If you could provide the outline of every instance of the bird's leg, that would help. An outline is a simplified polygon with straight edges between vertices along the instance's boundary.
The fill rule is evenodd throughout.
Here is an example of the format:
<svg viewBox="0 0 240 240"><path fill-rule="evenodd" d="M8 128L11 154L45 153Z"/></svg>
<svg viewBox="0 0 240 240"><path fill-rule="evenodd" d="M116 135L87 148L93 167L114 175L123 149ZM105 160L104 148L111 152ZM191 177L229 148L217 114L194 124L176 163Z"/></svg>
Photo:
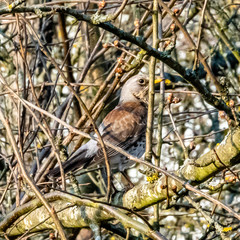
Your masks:
<svg viewBox="0 0 240 240"><path fill-rule="evenodd" d="M75 193L76 194L79 196L81 195L81 193L80 189L79 184L74 174L70 171L68 174L69 176L70 182L72 186Z"/></svg>
<svg viewBox="0 0 240 240"><path fill-rule="evenodd" d="M113 177L111 175L111 195L113 195L117 192L118 192L114 185L113 181Z"/></svg>
<svg viewBox="0 0 240 240"><path fill-rule="evenodd" d="M122 171L121 172L121 173L125 179L126 181L124 182L123 183L124 186L126 190L130 190L131 189L135 186L132 182L127 174L126 170ZM127 181L127 183L125 182Z"/></svg>
<svg viewBox="0 0 240 240"><path fill-rule="evenodd" d="M104 168L102 168L100 173L101 173L102 178L105 189L108 187L106 187L107 185L107 178L106 169ZM115 194L117 191L117 190L114 185L113 182L113 175L111 175L111 195Z"/></svg>

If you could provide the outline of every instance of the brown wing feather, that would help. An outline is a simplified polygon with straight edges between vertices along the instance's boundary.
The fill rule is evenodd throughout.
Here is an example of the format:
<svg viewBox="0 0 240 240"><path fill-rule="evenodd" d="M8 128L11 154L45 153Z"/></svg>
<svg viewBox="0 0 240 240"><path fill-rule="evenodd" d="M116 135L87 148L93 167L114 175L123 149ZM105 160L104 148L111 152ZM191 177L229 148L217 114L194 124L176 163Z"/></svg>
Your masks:
<svg viewBox="0 0 240 240"><path fill-rule="evenodd" d="M140 103L128 102L117 107L108 114L103 121L102 125L103 129L103 133L102 135L103 139L110 142L115 145L125 149L130 145L137 141L141 135L145 132L146 124L146 120L147 110L145 106ZM111 157L119 153L114 150L109 148L107 149L108 157ZM96 162L103 158L102 150L99 151L94 158Z"/></svg>

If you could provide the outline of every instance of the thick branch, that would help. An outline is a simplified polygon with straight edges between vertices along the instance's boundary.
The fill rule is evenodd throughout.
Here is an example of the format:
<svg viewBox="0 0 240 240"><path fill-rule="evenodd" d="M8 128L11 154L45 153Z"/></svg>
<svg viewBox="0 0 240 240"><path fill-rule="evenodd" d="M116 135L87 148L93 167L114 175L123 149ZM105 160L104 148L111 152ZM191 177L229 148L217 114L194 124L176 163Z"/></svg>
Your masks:
<svg viewBox="0 0 240 240"><path fill-rule="evenodd" d="M80 198L72 195L58 192L45 194L45 197L51 204L54 207L63 226L67 228L77 228L88 227L92 224L99 224L103 221L114 219L118 220L127 228L133 228L152 239L163 240L167 239L159 233L152 230L145 224L139 222L126 215L126 210L120 210L116 207L103 203ZM5 231L8 236L15 236L28 232L28 233L40 231L42 230L53 229L53 225L52 221L49 217L45 208L41 207L41 202L36 199L16 209L7 216L0 224L0 233ZM14 224L10 227L13 222Z"/></svg>
<svg viewBox="0 0 240 240"><path fill-rule="evenodd" d="M216 152L215 155L214 150L211 150L197 159L194 164L190 161L186 161L182 168L175 172L173 174L182 178L185 178L186 181L190 180L192 185L196 185L208 179L224 169L228 168L240 162L240 129L239 127L234 130L229 132L224 139L219 145L214 148ZM167 192L167 188L162 187L166 184L166 177L164 174L157 182L153 184L149 183L142 184L135 187L129 191L124 195L123 201L123 205L128 208L133 209L141 209L154 204L161 201L165 200L169 196L171 197L181 190L185 185L168 176L168 194ZM187 182L185 186L188 190ZM217 153L219 160L216 156Z"/></svg>
<svg viewBox="0 0 240 240"><path fill-rule="evenodd" d="M89 226L89 219L96 221L108 220L115 218L123 222L125 226L132 227L141 232L155 239L158 233L151 231L146 225L135 222L130 218L125 215L125 211L117 209L108 205L101 203L79 198L71 195L55 192L44 196L49 203L54 201L54 207L64 227L77 227L79 228ZM240 162L240 128L236 128L234 131L230 131L222 142L215 148L218 158L212 149L195 161L196 165L188 162L178 171L174 174L184 177L187 180L191 180L193 185L199 184L217 173L223 169L234 165ZM47 212L43 207L39 208L42 204L38 199L36 199L18 208L9 214L0 224L0 232L6 232L10 235L18 235L31 228L30 232L37 231L44 229L52 229L52 225L51 220L48 216ZM134 209L141 209L164 200L169 196L173 196L184 187L184 184L170 177L168 179L168 194L166 188L161 187L166 184L166 177L162 176L156 183L152 184L148 183L137 186L127 192L123 198L123 206ZM19 221L18 228L14 227L10 232L10 225L18 219L24 219L24 221ZM189 184L185 183L185 187L189 190ZM43 221L45 222L35 228L36 225ZM33 211L27 216L23 216L30 211ZM225 209L229 208L226 205ZM100 209L101 214L98 213Z"/></svg>

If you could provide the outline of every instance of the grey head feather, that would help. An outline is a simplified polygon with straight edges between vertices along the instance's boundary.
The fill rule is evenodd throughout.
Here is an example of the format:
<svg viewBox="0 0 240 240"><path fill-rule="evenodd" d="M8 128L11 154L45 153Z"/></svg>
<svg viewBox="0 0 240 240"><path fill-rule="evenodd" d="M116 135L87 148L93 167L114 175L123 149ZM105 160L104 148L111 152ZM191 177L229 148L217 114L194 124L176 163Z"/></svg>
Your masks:
<svg viewBox="0 0 240 240"><path fill-rule="evenodd" d="M142 74L139 74L132 77L126 82L122 88L121 92L120 97L119 103L121 104L127 102L139 102L139 98L136 96L140 93L148 88L148 78L147 76ZM144 81L142 84L141 81Z"/></svg>

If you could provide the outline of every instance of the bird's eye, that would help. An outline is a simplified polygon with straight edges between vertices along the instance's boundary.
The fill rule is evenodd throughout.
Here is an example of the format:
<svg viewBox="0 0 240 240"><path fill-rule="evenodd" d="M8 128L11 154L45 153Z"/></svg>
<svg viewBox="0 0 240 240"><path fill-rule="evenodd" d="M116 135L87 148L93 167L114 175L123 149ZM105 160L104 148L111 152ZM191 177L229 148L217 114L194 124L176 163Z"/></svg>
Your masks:
<svg viewBox="0 0 240 240"><path fill-rule="evenodd" d="M140 85L144 85L145 84L145 80L143 79L139 79L139 81L138 81Z"/></svg>

